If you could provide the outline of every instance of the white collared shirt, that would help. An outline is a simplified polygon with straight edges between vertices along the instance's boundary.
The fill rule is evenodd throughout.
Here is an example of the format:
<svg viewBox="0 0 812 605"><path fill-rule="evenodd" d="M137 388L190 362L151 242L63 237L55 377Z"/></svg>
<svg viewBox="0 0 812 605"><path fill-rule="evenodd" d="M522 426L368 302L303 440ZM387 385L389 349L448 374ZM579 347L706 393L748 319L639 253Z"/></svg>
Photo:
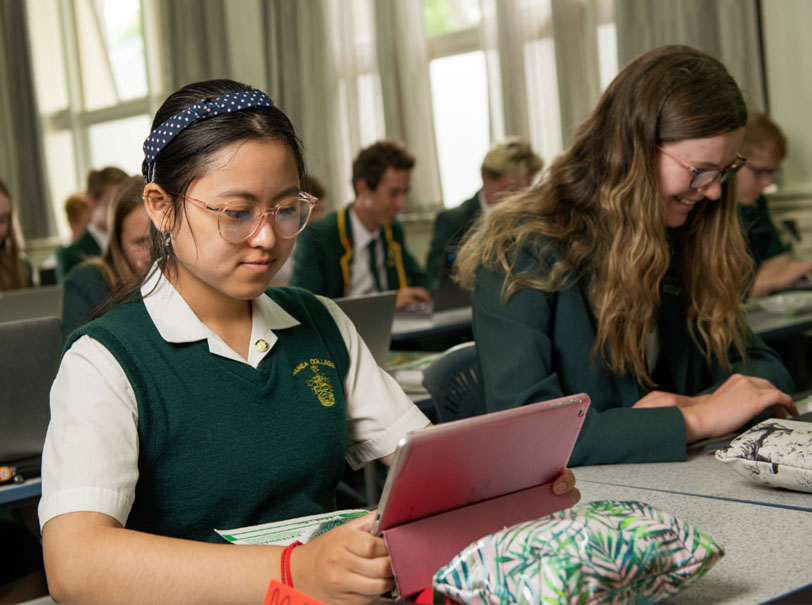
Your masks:
<svg viewBox="0 0 812 605"><path fill-rule="evenodd" d="M86 228L91 237L95 240L101 251L102 255L107 251L108 244L109 240L108 234L97 227L92 223L88 223Z"/></svg>
<svg viewBox="0 0 812 605"><path fill-rule="evenodd" d="M383 289L387 289L386 275L384 271L384 252L381 237L381 229L377 228L372 232L367 230L355 213L354 207L348 213L350 218L353 240L353 260L350 271L351 279L349 294L351 296L373 293L378 291L372 274L370 270L370 259L368 247L371 240L376 239L376 257L379 279Z"/></svg>
<svg viewBox="0 0 812 605"><path fill-rule="evenodd" d="M133 503L138 475L138 406L132 387L117 360L102 344L88 336L81 336L65 354L51 390L51 420L43 449L42 490L39 512L41 526L53 517L70 512L93 511L109 515L125 525ZM425 426L429 421L405 394L392 377L378 367L352 323L330 299L318 297L334 318L348 350L350 365L344 384L347 420L347 460L355 469L393 452L399 439L407 432ZM263 338L270 345L264 353L252 346L246 361L200 320L168 280L156 270L141 289L146 309L162 337L169 342L207 341L211 354L256 366L277 343L276 331L298 325L298 321L266 295L253 300L251 343Z"/></svg>

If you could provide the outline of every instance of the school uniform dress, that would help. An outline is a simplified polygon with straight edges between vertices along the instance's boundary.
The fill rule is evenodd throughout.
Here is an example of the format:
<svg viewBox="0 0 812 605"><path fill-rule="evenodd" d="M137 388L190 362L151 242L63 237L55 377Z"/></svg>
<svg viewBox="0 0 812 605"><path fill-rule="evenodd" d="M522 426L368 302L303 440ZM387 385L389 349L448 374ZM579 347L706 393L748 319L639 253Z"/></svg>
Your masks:
<svg viewBox="0 0 812 605"><path fill-rule="evenodd" d="M270 522L334 509L334 490L342 475L345 458L355 469L392 452L405 432L423 427L429 422L385 371L379 369L350 321L331 301L294 288L272 288L254 301L250 353L246 361L198 319L170 282L157 272L142 286L143 299L123 304L72 334L52 390L51 421L43 450L41 524L58 515L74 511L94 511L110 515L126 527L157 534L213 542L222 541L212 530Z"/></svg>
<svg viewBox="0 0 812 605"><path fill-rule="evenodd" d="M762 196L758 198L755 206L738 205L738 215L747 240L750 253L756 264L756 268L765 261L788 251L786 247L782 242L777 229L769 216L766 199Z"/></svg>
<svg viewBox="0 0 812 605"><path fill-rule="evenodd" d="M372 275L365 245L358 251L355 240L363 235L357 230L363 229L349 206L340 211L332 213L308 226L298 237L294 252L294 268L290 284L330 298L335 298L378 291L395 290L410 286L426 286L426 275L406 247L403 226L396 221L391 227L382 228L371 237L375 238L379 287L368 275Z"/></svg>
<svg viewBox="0 0 812 605"><path fill-rule="evenodd" d="M71 270L64 281L62 320L62 337L63 343L67 341L68 336L76 329L88 323L111 295L111 289L98 266L90 264L80 264Z"/></svg>
<svg viewBox="0 0 812 605"><path fill-rule="evenodd" d="M471 198L462 203L457 207L439 212L435 218L433 235L426 262L426 272L429 282L430 290L434 290L442 264L445 250L448 246L457 246L470 228L483 211L484 202L481 189Z"/></svg>
<svg viewBox="0 0 812 605"><path fill-rule="evenodd" d="M596 336L595 321L584 293L578 284L550 294L533 289L522 289L506 303L502 303L501 290L505 275L503 271L479 268L473 298L473 326L484 389L485 411L490 412L586 391L592 402L571 458L570 465L672 461L684 460L686 455L686 433L682 414L677 407L631 409L643 394L633 376L613 374L592 354ZM691 396L713 391L735 372L767 379L784 392L793 392L793 382L777 354L750 331L747 336L746 349L748 357L746 361L731 353L732 370L709 364L688 333L680 283L671 274L661 284L661 304L657 318L659 349L652 374L659 390ZM519 268L541 273L538 257L528 250L521 250Z"/></svg>
<svg viewBox="0 0 812 605"><path fill-rule="evenodd" d="M107 244L107 238L106 234L102 232L91 224L87 228L83 234L73 243L57 250L57 260L56 275L58 283L63 283L71 269L88 258L100 256Z"/></svg>

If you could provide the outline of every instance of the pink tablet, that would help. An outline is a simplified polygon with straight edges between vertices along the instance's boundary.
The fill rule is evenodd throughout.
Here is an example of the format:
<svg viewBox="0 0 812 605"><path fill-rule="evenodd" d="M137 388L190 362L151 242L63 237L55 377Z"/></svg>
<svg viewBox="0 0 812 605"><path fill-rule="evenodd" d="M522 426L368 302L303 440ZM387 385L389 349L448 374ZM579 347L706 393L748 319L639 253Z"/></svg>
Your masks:
<svg viewBox="0 0 812 605"><path fill-rule="evenodd" d="M471 542L503 527L542 516L569 507L569 496L554 496L550 486L566 465L589 406L589 397L584 393L443 424L409 433L398 445L385 485L372 533L382 534L387 543L400 594L405 596L430 585L433 573Z"/></svg>

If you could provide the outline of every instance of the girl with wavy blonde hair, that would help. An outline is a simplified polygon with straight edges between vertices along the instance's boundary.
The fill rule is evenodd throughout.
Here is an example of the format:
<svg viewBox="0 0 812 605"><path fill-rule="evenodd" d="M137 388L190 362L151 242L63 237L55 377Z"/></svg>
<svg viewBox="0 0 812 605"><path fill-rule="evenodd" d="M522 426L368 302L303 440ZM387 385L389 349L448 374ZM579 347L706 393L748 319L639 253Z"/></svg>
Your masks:
<svg viewBox="0 0 812 605"><path fill-rule="evenodd" d="M746 162L738 153L748 112L737 84L719 61L700 51L682 45L656 48L630 63L611 84L576 133L573 145L556 159L542 182L496 207L473 229L457 257L460 283L474 290L474 323L488 411L585 390L594 401L572 459L574 464L683 459L686 443L733 430L770 405L793 405L785 392L793 386L778 357L747 329L740 298L753 271L736 218L734 181L727 180Z"/></svg>

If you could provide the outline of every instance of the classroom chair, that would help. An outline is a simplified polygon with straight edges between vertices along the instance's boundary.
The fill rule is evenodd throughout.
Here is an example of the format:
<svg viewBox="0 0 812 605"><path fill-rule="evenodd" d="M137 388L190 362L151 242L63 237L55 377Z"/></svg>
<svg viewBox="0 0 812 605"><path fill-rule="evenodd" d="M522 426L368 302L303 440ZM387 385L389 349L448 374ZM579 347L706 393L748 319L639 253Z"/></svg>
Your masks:
<svg viewBox="0 0 812 605"><path fill-rule="evenodd" d="M424 371L423 384L433 399L439 423L465 418L475 415L477 411L484 408L481 394L475 342L469 342L452 346L441 355Z"/></svg>

